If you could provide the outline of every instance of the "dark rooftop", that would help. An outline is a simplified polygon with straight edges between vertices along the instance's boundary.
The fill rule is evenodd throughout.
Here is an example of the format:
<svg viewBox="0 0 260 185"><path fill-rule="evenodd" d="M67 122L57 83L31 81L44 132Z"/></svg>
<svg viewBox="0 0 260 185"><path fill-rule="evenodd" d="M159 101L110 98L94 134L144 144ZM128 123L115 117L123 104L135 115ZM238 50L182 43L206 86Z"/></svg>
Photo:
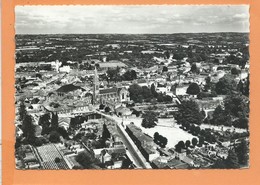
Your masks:
<svg viewBox="0 0 260 185"><path fill-rule="evenodd" d="M76 86L72 84L67 84L69 85L65 85L61 87L58 89L57 88L57 92L60 92L67 93L71 91L76 91L74 90L80 89L84 91L86 90L78 86Z"/></svg>
<svg viewBox="0 0 260 185"><path fill-rule="evenodd" d="M118 88L112 88L108 89L101 89L99 93L102 94L110 93L114 93L117 92Z"/></svg>

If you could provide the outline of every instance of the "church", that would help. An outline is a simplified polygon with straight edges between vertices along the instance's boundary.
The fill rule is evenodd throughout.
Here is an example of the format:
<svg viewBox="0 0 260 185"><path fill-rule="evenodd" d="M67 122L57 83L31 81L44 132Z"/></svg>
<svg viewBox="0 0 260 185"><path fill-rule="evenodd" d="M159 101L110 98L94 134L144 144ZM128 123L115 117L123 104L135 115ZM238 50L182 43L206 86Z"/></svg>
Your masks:
<svg viewBox="0 0 260 185"><path fill-rule="evenodd" d="M93 104L103 104L109 107L113 110L115 109L117 105L121 105L130 101L130 97L129 92L125 87L117 87L101 89L99 87L99 78L96 68L94 72L93 85Z"/></svg>

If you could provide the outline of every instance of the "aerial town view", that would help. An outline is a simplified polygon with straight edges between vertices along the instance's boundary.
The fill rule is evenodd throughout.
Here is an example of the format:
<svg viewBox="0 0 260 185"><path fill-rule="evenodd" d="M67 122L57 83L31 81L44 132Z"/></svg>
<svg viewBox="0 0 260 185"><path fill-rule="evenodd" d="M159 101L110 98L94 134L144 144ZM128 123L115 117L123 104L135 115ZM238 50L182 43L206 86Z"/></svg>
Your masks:
<svg viewBox="0 0 260 185"><path fill-rule="evenodd" d="M16 7L15 94L16 117L15 123L15 161L17 169L38 169L42 170L61 169L233 169L249 167L249 20L248 6L142 6L85 6L28 7ZM189 15L190 12L194 13L194 17Z"/></svg>

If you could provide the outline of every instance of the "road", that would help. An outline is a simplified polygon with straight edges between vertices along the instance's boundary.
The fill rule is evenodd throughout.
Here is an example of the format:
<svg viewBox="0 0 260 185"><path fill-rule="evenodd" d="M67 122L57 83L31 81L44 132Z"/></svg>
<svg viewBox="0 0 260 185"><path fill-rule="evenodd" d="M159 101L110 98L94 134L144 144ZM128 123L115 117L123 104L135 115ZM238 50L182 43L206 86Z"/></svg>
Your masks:
<svg viewBox="0 0 260 185"><path fill-rule="evenodd" d="M146 168L151 168L150 164L147 162L146 161L141 153L137 148L122 126L120 124L118 120L116 120L111 116L110 116L98 111L95 111L98 113L107 118L116 122L117 124L118 132L120 135L123 141L123 142L127 148L127 152L128 151L130 155L129 158L130 158L134 161L132 162L138 167L136 168L148 169Z"/></svg>
<svg viewBox="0 0 260 185"><path fill-rule="evenodd" d="M130 153L132 158L134 158L131 160L135 160L133 161L136 166L142 168L146 168L146 165L137 153L135 149L133 147L129 141L119 128L118 127L118 131L123 141L123 142L127 148L127 149Z"/></svg>

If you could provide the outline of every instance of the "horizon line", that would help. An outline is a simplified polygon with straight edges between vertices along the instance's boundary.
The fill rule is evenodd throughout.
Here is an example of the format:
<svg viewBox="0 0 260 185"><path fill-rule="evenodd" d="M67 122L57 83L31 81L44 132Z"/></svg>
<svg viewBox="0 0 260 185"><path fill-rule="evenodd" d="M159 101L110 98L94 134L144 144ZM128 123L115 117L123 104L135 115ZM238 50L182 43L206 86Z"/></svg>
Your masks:
<svg viewBox="0 0 260 185"><path fill-rule="evenodd" d="M221 32L215 31L217 32L185 32L167 33L15 33L15 35L161 35L178 34L194 34L215 33L250 33L250 31L219 31Z"/></svg>

